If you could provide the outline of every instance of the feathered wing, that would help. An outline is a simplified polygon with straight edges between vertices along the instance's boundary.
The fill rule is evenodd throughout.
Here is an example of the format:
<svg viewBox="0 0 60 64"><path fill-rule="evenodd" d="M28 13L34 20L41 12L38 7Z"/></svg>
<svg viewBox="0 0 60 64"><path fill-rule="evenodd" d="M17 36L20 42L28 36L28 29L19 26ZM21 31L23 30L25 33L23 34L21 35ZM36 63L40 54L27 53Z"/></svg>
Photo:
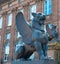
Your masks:
<svg viewBox="0 0 60 64"><path fill-rule="evenodd" d="M21 35L24 43L29 44L31 43L32 39L32 31L27 24L24 16L22 12L19 12L16 16L16 25L17 29Z"/></svg>

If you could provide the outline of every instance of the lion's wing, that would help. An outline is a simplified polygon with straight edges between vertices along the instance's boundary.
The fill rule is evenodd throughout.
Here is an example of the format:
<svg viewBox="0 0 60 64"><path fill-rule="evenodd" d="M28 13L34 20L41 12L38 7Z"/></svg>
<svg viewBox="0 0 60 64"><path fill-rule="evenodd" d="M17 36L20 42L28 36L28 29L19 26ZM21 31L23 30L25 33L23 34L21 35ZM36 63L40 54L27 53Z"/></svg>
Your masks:
<svg viewBox="0 0 60 64"><path fill-rule="evenodd" d="M32 39L32 31L28 26L24 17L23 13L21 12L19 12L16 16L16 25L17 29L22 36L23 40L24 43L29 44L31 43Z"/></svg>

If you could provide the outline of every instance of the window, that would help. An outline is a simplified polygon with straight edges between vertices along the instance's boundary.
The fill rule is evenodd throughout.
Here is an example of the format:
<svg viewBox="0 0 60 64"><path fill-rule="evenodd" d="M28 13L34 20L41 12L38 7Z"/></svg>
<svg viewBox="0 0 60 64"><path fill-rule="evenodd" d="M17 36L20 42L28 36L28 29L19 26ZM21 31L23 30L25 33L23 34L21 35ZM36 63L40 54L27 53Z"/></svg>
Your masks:
<svg viewBox="0 0 60 64"><path fill-rule="evenodd" d="M12 3L10 1L8 4L8 7L11 7L12 5Z"/></svg>
<svg viewBox="0 0 60 64"><path fill-rule="evenodd" d="M16 35L17 38L21 37L21 36L18 31Z"/></svg>
<svg viewBox="0 0 60 64"><path fill-rule="evenodd" d="M24 1L22 0L18 0L18 3Z"/></svg>
<svg viewBox="0 0 60 64"><path fill-rule="evenodd" d="M11 12L8 16L8 26L11 26L12 24L12 14Z"/></svg>
<svg viewBox="0 0 60 64"><path fill-rule="evenodd" d="M2 27L3 18L1 17L0 17L0 30Z"/></svg>
<svg viewBox="0 0 60 64"><path fill-rule="evenodd" d="M36 14L36 4L35 4L31 6L30 9L30 19L32 20L33 19L32 12L35 12Z"/></svg>
<svg viewBox="0 0 60 64"><path fill-rule="evenodd" d="M23 13L24 10L22 9L18 11L21 12Z"/></svg>
<svg viewBox="0 0 60 64"><path fill-rule="evenodd" d="M5 45L4 52L4 61L7 61L9 58L8 59L9 55L10 47L10 43L9 42Z"/></svg>
<svg viewBox="0 0 60 64"><path fill-rule="evenodd" d="M19 39L16 43L15 47L15 51L17 51L22 44L22 43Z"/></svg>
<svg viewBox="0 0 60 64"><path fill-rule="evenodd" d="M1 34L0 36L0 41L1 39Z"/></svg>
<svg viewBox="0 0 60 64"><path fill-rule="evenodd" d="M34 59L34 53L28 58L32 60Z"/></svg>
<svg viewBox="0 0 60 64"><path fill-rule="evenodd" d="M6 35L6 39L10 39L11 37L11 33L7 33Z"/></svg>
<svg viewBox="0 0 60 64"><path fill-rule="evenodd" d="M52 12L52 0L46 0L44 3L44 14L47 15L51 14Z"/></svg>
<svg viewBox="0 0 60 64"><path fill-rule="evenodd" d="M0 7L0 11L2 11L2 7Z"/></svg>

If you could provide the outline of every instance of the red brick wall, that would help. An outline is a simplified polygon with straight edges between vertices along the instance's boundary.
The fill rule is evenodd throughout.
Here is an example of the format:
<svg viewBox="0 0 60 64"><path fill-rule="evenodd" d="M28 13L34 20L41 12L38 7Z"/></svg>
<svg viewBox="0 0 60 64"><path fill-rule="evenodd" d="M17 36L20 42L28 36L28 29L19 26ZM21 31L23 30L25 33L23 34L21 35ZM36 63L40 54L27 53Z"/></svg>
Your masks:
<svg viewBox="0 0 60 64"><path fill-rule="evenodd" d="M60 18L59 17L60 13L59 9L60 11L60 3L59 5L60 1L58 0L53 0L53 4L52 11L53 9L52 19L52 23L53 23L58 26L57 27L59 34L59 39L60 37L60 28L59 30L60 26Z"/></svg>

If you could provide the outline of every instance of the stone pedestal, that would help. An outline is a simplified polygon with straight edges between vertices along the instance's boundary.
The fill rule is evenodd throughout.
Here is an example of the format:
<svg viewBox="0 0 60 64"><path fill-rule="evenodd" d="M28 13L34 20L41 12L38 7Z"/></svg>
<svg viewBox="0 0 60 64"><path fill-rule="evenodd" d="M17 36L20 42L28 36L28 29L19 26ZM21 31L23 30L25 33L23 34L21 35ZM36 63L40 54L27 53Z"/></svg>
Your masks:
<svg viewBox="0 0 60 64"><path fill-rule="evenodd" d="M60 42L50 42L52 43L48 44L48 56L54 59L56 59L54 60L58 63L56 64L60 64Z"/></svg>
<svg viewBox="0 0 60 64"><path fill-rule="evenodd" d="M18 61L14 61L10 64L55 64L57 63L53 60L38 60L28 61L24 61L16 60Z"/></svg>

